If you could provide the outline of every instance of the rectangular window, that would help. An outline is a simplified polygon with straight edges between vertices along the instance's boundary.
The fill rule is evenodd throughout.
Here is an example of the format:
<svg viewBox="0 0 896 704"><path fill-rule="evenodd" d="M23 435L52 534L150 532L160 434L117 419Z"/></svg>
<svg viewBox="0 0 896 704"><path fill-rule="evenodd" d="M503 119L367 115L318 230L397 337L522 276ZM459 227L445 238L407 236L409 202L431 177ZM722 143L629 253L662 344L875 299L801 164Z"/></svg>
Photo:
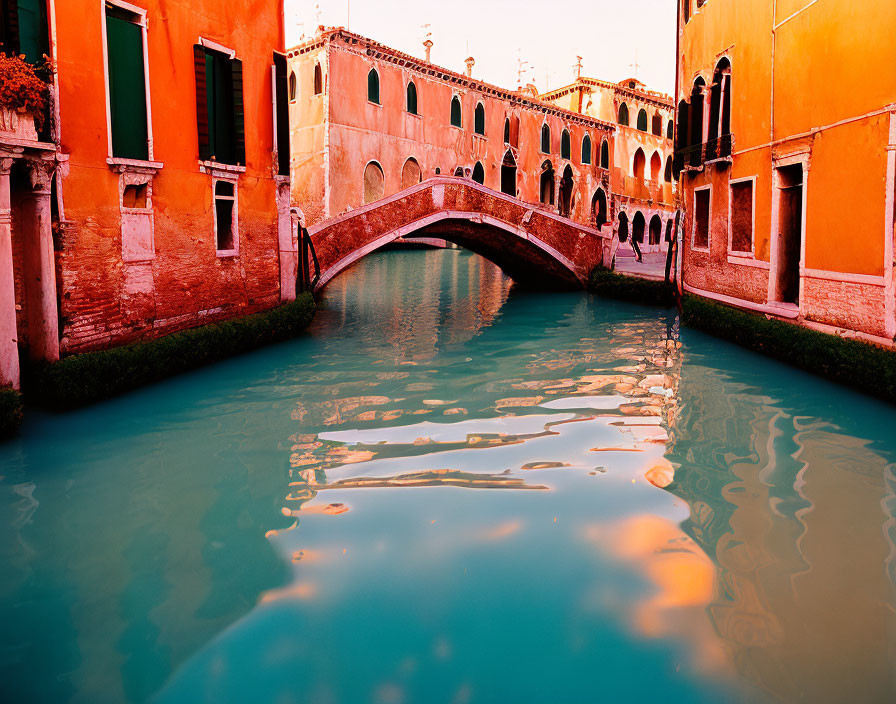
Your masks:
<svg viewBox="0 0 896 704"><path fill-rule="evenodd" d="M106 4L107 65L112 151L112 157L142 160L149 160L143 30L140 16L115 6Z"/></svg>
<svg viewBox="0 0 896 704"><path fill-rule="evenodd" d="M694 224L693 247L705 249L709 249L710 215L711 191L708 187L695 191L694 198Z"/></svg>
<svg viewBox="0 0 896 704"><path fill-rule="evenodd" d="M730 205L731 251L749 253L753 251L753 203L754 193L752 180L735 182L731 184Z"/></svg>
<svg viewBox="0 0 896 704"><path fill-rule="evenodd" d="M26 62L33 63L40 61L43 55L49 54L49 39L46 6L46 0L0 0L0 48L0 52L10 55L24 55Z"/></svg>
<svg viewBox="0 0 896 704"><path fill-rule="evenodd" d="M237 248L237 237L236 196L235 183L218 179L214 184L215 225L216 243L216 251L221 252L234 252Z"/></svg>
<svg viewBox="0 0 896 704"><path fill-rule="evenodd" d="M245 165L245 149L242 62L221 52L212 50L202 45L194 45L194 62L197 90L197 118L200 160L220 163Z"/></svg>

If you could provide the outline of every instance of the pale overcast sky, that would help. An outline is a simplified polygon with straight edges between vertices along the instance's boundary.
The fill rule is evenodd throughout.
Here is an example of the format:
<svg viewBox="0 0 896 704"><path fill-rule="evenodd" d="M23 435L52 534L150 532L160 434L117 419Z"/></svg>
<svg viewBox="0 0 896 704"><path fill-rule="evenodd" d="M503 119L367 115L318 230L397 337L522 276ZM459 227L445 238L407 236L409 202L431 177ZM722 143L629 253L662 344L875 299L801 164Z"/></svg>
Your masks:
<svg viewBox="0 0 896 704"><path fill-rule="evenodd" d="M401 51L422 57L424 32L432 31L432 62L461 73L465 70L464 59L471 54L476 60L473 76L503 87L516 88L518 54L533 67L528 76L541 91L572 83L577 54L583 57L583 75L617 82L634 74L650 88L671 94L674 88L676 0L468 0L285 0L287 47L297 44L303 35L312 35L318 22L328 26L346 26L350 14L350 29Z"/></svg>

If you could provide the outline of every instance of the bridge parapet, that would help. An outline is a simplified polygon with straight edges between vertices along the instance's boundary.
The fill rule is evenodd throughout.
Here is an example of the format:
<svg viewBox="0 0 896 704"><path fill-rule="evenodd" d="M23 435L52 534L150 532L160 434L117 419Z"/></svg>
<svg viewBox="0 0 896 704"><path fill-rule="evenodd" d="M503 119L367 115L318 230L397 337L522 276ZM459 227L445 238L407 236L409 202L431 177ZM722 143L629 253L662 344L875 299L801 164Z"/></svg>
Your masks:
<svg viewBox="0 0 896 704"><path fill-rule="evenodd" d="M488 188L467 179L451 177L434 177L395 194L315 225L309 230L320 263L321 275L318 287L322 287L334 276L358 259L400 237L414 233L418 236L437 236L473 250L494 261L512 276L532 283L565 281L568 285L583 285L593 267L611 262L613 253L612 227L594 228Z"/></svg>

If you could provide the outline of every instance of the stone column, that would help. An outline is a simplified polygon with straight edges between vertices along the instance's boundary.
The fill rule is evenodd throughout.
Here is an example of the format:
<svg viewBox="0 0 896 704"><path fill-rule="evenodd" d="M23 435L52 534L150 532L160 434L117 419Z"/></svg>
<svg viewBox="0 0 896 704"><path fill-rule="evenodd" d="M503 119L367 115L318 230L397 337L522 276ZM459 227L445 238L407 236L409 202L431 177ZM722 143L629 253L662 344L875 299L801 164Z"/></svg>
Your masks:
<svg viewBox="0 0 896 704"><path fill-rule="evenodd" d="M280 264L280 281L281 301L286 302L296 300L296 262L297 256L295 242L295 228L290 210L290 188L288 182L277 184L278 240Z"/></svg>
<svg viewBox="0 0 896 704"><path fill-rule="evenodd" d="M11 236L11 214L10 173L13 162L12 157L0 156L0 387L11 386L16 389L20 388L20 375L17 338L17 325L15 304L14 277Z"/></svg>
<svg viewBox="0 0 896 704"><path fill-rule="evenodd" d="M33 190L23 198L25 230L22 237L23 247L25 300L28 324L28 340L31 359L54 361L59 360L59 339L57 298L51 212L51 181L55 168L55 162L36 158L27 160Z"/></svg>

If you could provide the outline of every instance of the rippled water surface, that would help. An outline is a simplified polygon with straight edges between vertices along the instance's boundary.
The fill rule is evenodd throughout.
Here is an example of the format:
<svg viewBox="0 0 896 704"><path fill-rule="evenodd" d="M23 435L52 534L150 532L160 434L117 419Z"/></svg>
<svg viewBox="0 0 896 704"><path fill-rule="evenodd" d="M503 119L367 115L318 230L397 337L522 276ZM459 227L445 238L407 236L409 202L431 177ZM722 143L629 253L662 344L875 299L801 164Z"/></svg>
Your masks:
<svg viewBox="0 0 896 704"><path fill-rule="evenodd" d="M375 254L330 284L309 335L64 417L31 415L21 438L0 447L0 700L15 702L465 703L480 702L886 702L896 700L895 409L687 329L664 311L596 299L584 294L535 294L518 291L490 263L463 251L410 251Z"/></svg>

